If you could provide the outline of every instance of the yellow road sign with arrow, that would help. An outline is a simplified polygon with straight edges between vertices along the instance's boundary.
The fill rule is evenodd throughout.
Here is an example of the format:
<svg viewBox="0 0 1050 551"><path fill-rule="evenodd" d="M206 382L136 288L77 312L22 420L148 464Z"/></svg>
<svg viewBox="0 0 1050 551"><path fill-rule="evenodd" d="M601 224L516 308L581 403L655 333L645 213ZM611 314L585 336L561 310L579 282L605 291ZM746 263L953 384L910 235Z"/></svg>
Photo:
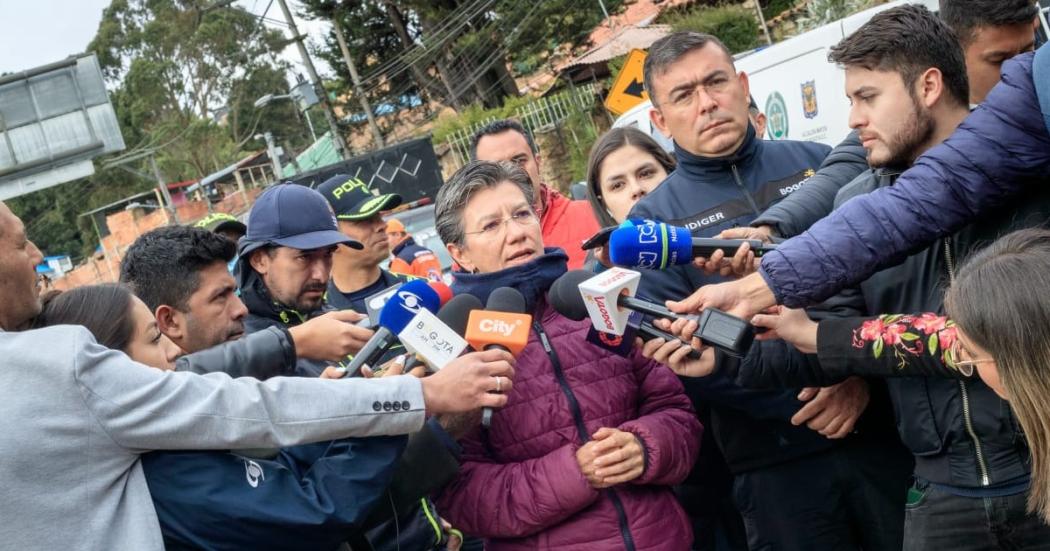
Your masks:
<svg viewBox="0 0 1050 551"><path fill-rule="evenodd" d="M611 113L618 116L650 98L644 89L643 80L643 69L646 51L634 48L629 54L622 68L606 98L604 104Z"/></svg>

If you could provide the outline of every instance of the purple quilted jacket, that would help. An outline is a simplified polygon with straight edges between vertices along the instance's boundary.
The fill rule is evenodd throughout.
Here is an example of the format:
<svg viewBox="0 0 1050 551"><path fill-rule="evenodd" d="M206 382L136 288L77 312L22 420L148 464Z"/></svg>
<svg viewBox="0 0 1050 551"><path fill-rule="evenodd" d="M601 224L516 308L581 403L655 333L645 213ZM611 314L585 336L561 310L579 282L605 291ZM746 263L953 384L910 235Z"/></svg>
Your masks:
<svg viewBox="0 0 1050 551"><path fill-rule="evenodd" d="M485 444L480 430L465 439L461 471L437 499L442 515L463 532L486 538L486 551L565 549L577 551L617 549L687 551L693 539L689 522L669 487L684 480L697 456L702 429L678 379L668 367L647 360L635 352L628 358L620 357L585 341L590 322L568 320L541 301L535 311L560 361L561 373L556 370L534 329L517 363L514 387L506 407L496 411ZM576 461L575 453L582 444L579 422L589 435L604 426L635 433L645 445L646 468L640 479L601 491L590 488Z"/></svg>

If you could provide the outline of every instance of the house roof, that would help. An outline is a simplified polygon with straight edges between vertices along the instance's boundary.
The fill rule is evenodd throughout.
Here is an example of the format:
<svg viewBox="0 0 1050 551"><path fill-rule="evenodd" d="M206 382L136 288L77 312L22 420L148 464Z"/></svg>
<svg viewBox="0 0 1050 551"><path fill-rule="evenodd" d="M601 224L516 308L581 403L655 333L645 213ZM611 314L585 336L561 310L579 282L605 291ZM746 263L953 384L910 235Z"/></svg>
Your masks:
<svg viewBox="0 0 1050 551"><path fill-rule="evenodd" d="M629 53L633 49L646 49L654 42L672 32L670 25L650 25L642 27L633 26L620 28L603 43L567 62L560 70L563 71L578 66L605 62Z"/></svg>
<svg viewBox="0 0 1050 551"><path fill-rule="evenodd" d="M625 8L622 13L612 16L601 24L593 29L589 37L590 43L596 45L603 44L608 41L616 34L617 30L623 27L643 27L648 25L663 11L685 5L696 3L696 0L638 0Z"/></svg>

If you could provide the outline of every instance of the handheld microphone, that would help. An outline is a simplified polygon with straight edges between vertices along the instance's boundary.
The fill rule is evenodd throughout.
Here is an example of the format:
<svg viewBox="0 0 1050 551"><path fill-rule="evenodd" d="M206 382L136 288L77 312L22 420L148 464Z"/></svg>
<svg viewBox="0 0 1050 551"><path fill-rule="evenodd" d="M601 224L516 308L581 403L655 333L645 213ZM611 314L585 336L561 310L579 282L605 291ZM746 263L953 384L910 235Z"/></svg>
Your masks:
<svg viewBox="0 0 1050 551"><path fill-rule="evenodd" d="M609 330L627 326L630 311L636 311L655 318L696 320L699 326L694 335L704 343L718 348L729 354L737 356L746 354L754 339L754 329L746 321L713 308L705 309L699 316L677 314L658 304L631 296L635 291L640 273L620 268L613 268L597 275L585 270L569 271L553 283L551 292L552 304L559 311L571 312L573 316L562 313L571 319L583 312L587 313L577 319L589 316L596 330L622 335L624 330L617 332Z"/></svg>
<svg viewBox="0 0 1050 551"><path fill-rule="evenodd" d="M730 255L746 241L757 258L775 249L775 245L766 244L759 240L747 240L696 238L692 237L688 229L661 223L653 223L634 226L621 226L611 233L609 240L609 248L610 260L616 265L655 269L663 269L673 265L689 264L695 257L710 257L716 250L723 250Z"/></svg>
<svg viewBox="0 0 1050 551"><path fill-rule="evenodd" d="M430 371L437 371L459 356L469 345L463 338L471 311L484 309L482 303L474 295L462 294L454 297L440 309L436 316L422 309L398 335L405 348L414 354L406 363L405 372L409 371L421 363L425 363Z"/></svg>
<svg viewBox="0 0 1050 551"><path fill-rule="evenodd" d="M385 305L397 292L404 284L401 283L387 288L365 298L365 303L367 318L357 324L367 328L371 328L379 323L379 315ZM453 294L452 290L442 282L429 282L430 287L436 292L440 300L441 307L443 306L452 298Z"/></svg>
<svg viewBox="0 0 1050 551"><path fill-rule="evenodd" d="M579 277L568 277L563 276L553 283L548 294L548 298L551 305L558 313L567 318L576 321L580 321L589 317L589 312L586 306L585 300L580 300L583 296L578 292ZM635 335L639 337L646 342L658 338L668 341L681 339L656 327L652 323L651 318L640 314L636 316L628 315L627 326L634 329ZM694 349L688 353L689 358L697 359L701 355ZM580 276L586 275L582 269Z"/></svg>
<svg viewBox="0 0 1050 551"><path fill-rule="evenodd" d="M397 336L419 311L424 309L432 311L439 309L440 301L438 294L424 280L416 280L403 284L383 307L378 318L379 326L374 335L353 358L347 368L347 376L355 376L364 365L374 366L397 341Z"/></svg>
<svg viewBox="0 0 1050 551"><path fill-rule="evenodd" d="M470 313L466 331L466 341L477 350L500 349L508 352L515 357L526 347L530 332L531 316L524 313L526 309L525 298L516 290L505 286L493 291L488 300L485 310L475 310ZM482 414L482 425L488 428L491 424L492 408L484 408Z"/></svg>

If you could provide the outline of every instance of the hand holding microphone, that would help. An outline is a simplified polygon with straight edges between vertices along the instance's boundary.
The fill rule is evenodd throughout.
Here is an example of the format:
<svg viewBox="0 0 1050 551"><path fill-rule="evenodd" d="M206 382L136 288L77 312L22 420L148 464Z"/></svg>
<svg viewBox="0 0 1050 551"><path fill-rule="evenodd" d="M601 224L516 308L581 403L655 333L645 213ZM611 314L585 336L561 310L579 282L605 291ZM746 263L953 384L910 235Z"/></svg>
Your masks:
<svg viewBox="0 0 1050 551"><path fill-rule="evenodd" d="M298 357L315 360L336 362L345 359L347 355L358 353L374 335L372 331L354 324L365 318L362 314L347 310L330 312L289 329Z"/></svg>
<svg viewBox="0 0 1050 551"><path fill-rule="evenodd" d="M693 238L687 228L672 226L662 223L652 223L632 226L623 225L611 233L609 244L611 261L616 265L654 269L663 269L673 265L689 264L698 257L713 260L717 257L720 267L726 251L737 251L734 259L742 270L754 264L753 259L775 249L775 245L764 243L760 240ZM738 267L733 265L734 270Z"/></svg>
<svg viewBox="0 0 1050 551"><path fill-rule="evenodd" d="M476 310L470 313L465 339L477 350L500 350L516 356L525 348L531 329L531 316L524 313L526 309L525 299L520 292L510 288L504 287L495 290L489 297L485 310ZM497 376L494 381L494 391L498 394L510 389L505 380ZM492 408L485 408L482 414L482 425L486 427L491 426Z"/></svg>
<svg viewBox="0 0 1050 551"><path fill-rule="evenodd" d="M472 412L480 408L499 408L507 404L507 394L492 393L498 380L502 391L506 392L513 388L514 356L503 350L491 349L480 352L472 352L459 357L435 373L422 379L424 399L427 413L431 415Z"/></svg>
<svg viewBox="0 0 1050 551"><path fill-rule="evenodd" d="M428 283L419 279L403 284L399 289L382 308L379 318L379 326L373 335L354 357L347 368L348 376L355 376L365 365L374 366L392 346L398 342L397 336L421 310L436 311L440 306L440 296Z"/></svg>
<svg viewBox="0 0 1050 551"><path fill-rule="evenodd" d="M737 355L745 354L754 340L754 329L745 321L715 309L704 310L699 316L677 314L660 305L632 296L640 278L640 273L616 267L597 275L584 270L569 271L559 278L552 287L552 304L574 315L564 314L571 319L582 319L588 315L597 330L622 335L627 325L630 309L657 318L694 322L694 331L687 335L680 331L673 331L689 342L696 336L703 344L717 347L730 354ZM573 288L579 289L575 294Z"/></svg>

